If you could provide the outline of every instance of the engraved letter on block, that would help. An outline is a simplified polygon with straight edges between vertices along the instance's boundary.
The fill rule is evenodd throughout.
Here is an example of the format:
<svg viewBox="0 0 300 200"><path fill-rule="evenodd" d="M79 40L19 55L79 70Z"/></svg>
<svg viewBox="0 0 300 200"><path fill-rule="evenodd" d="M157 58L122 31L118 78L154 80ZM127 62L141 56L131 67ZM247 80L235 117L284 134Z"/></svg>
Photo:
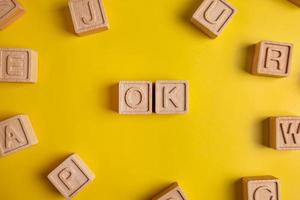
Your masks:
<svg viewBox="0 0 300 200"><path fill-rule="evenodd" d="M15 0L0 0L0 29L4 29L20 17L25 13L25 11L19 3Z"/></svg>
<svg viewBox="0 0 300 200"><path fill-rule="evenodd" d="M175 183L173 184L160 193L156 195L156 196L151 199L153 200L187 200L187 198L183 191L178 184L179 183Z"/></svg>

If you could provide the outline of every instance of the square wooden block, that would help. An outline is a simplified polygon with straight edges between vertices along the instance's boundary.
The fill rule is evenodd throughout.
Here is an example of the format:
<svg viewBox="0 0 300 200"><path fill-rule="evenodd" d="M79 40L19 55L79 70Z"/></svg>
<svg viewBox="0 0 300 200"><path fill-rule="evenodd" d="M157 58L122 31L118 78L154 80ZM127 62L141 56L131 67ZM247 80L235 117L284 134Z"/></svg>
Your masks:
<svg viewBox="0 0 300 200"><path fill-rule="evenodd" d="M278 150L299 150L300 148L300 117L292 116L289 116L285 117L272 117L269 119L270 129L270 146Z"/></svg>
<svg viewBox="0 0 300 200"><path fill-rule="evenodd" d="M276 42L268 41L262 41L256 45L255 51L252 68L252 72L253 74L269 76L281 77L285 77L289 75L291 66L291 61L292 55L293 45L289 43Z"/></svg>
<svg viewBox="0 0 300 200"><path fill-rule="evenodd" d="M57 189L66 199L70 199L73 197L80 191L88 184L95 179L95 175L93 173L88 167L81 159L78 155L74 154L69 157L55 169L47 176L50 181Z"/></svg>
<svg viewBox="0 0 300 200"><path fill-rule="evenodd" d="M38 62L38 57L36 52L32 50L28 49L20 49L4 48L0 48L0 82L28 82L33 83L37 82Z"/></svg>
<svg viewBox="0 0 300 200"><path fill-rule="evenodd" d="M173 184L160 193L156 195L156 196L151 199L153 200L187 200L187 198L183 192L183 191L178 184L179 183L173 183Z"/></svg>
<svg viewBox="0 0 300 200"><path fill-rule="evenodd" d="M157 81L155 84L155 112L159 114L171 114L182 113L186 113L188 112L189 96L189 85L188 81Z"/></svg>
<svg viewBox="0 0 300 200"><path fill-rule="evenodd" d="M91 33L99 32L100 31L107 30L109 27L102 0L69 0L69 7L75 31L78 35L83 35Z"/></svg>
<svg viewBox="0 0 300 200"><path fill-rule="evenodd" d="M120 81L119 84L119 113L122 114L151 114L152 112L152 82L148 81Z"/></svg>
<svg viewBox="0 0 300 200"><path fill-rule="evenodd" d="M236 10L228 3L224 0L204 0L200 6L196 11L192 17L191 22L197 26L202 31L210 37L215 38L221 34L225 27L232 18L236 12Z"/></svg>
<svg viewBox="0 0 300 200"><path fill-rule="evenodd" d="M280 189L280 184L278 179L274 177L270 176L260 176L256 177L247 177L243 178L243 200L281 200Z"/></svg>
<svg viewBox="0 0 300 200"><path fill-rule="evenodd" d="M300 0L289 0L295 4L295 5L300 6Z"/></svg>
<svg viewBox="0 0 300 200"><path fill-rule="evenodd" d="M24 115L18 115L0 122L0 154L1 156L5 156L21 150L31 146L38 143L38 141L36 137L28 116Z"/></svg>
<svg viewBox="0 0 300 200"><path fill-rule="evenodd" d="M0 29L4 29L5 28L15 21L25 13L25 11L21 5L15 0L0 0Z"/></svg>

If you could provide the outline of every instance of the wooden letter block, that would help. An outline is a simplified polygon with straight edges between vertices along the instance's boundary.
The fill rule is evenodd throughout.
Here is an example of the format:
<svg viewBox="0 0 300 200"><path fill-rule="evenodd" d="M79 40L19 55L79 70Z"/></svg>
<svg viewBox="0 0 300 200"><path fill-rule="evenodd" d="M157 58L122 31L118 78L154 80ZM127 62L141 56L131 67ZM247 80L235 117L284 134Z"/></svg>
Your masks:
<svg viewBox="0 0 300 200"><path fill-rule="evenodd" d="M66 199L70 199L73 197L80 191L89 183L95 179L95 175L93 173L81 159L78 155L74 154L69 157L55 169L47 176L50 181L57 189Z"/></svg>
<svg viewBox="0 0 300 200"><path fill-rule="evenodd" d="M173 184L160 193L156 195L156 196L151 199L153 200L187 200L187 198L180 187L179 187L178 183L173 183Z"/></svg>
<svg viewBox="0 0 300 200"><path fill-rule="evenodd" d="M28 49L16 49L0 48L0 82L28 82L32 83L37 82L37 69L38 61L37 54L35 51Z"/></svg>
<svg viewBox="0 0 300 200"><path fill-rule="evenodd" d="M5 156L10 154L21 150L31 146L38 143L38 141L35 135L34 131L27 115L18 115L13 117L6 120L0 122L0 154L1 156Z"/></svg>
<svg viewBox="0 0 300 200"><path fill-rule="evenodd" d="M152 82L148 81L120 81L119 84L119 113L122 114L151 114L152 112Z"/></svg>
<svg viewBox="0 0 300 200"><path fill-rule="evenodd" d="M202 31L210 37L215 38L220 35L223 30L228 23L234 15L236 11L232 6L225 1L223 0L204 0L200 6L194 14L191 19L191 22L197 26Z"/></svg>
<svg viewBox="0 0 300 200"><path fill-rule="evenodd" d="M295 5L300 6L300 0L289 0L295 4Z"/></svg>
<svg viewBox="0 0 300 200"><path fill-rule="evenodd" d="M155 112L159 114L169 114L184 113L188 112L189 90L189 86L188 81L157 81L155 84Z"/></svg>
<svg viewBox="0 0 300 200"><path fill-rule="evenodd" d="M290 72L293 46L292 44L279 42L263 41L256 45L253 63L252 70L253 74L269 76L284 77L288 76Z"/></svg>
<svg viewBox="0 0 300 200"><path fill-rule="evenodd" d="M278 150L300 150L300 117L294 117L290 116L292 117L273 117L269 119L270 127L270 146Z"/></svg>
<svg viewBox="0 0 300 200"><path fill-rule="evenodd" d="M0 29L4 29L5 28L15 21L25 13L25 11L19 3L15 0L0 0Z"/></svg>
<svg viewBox="0 0 300 200"><path fill-rule="evenodd" d="M102 0L69 0L69 6L72 18L75 31L78 35L83 35L96 32L107 30L109 27L106 15L104 9L103 5Z"/></svg>
<svg viewBox="0 0 300 200"><path fill-rule="evenodd" d="M243 200L281 200L280 189L280 184L278 179L274 177L270 176L260 176L256 177L247 177L243 178Z"/></svg>

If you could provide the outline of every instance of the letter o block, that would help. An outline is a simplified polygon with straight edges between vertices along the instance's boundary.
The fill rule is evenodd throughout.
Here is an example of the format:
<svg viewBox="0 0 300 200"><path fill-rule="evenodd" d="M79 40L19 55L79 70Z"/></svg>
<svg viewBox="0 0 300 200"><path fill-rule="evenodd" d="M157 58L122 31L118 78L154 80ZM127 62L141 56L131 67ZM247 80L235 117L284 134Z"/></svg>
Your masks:
<svg viewBox="0 0 300 200"><path fill-rule="evenodd" d="M119 113L122 114L151 114L152 112L152 82L148 81L120 81L119 84Z"/></svg>

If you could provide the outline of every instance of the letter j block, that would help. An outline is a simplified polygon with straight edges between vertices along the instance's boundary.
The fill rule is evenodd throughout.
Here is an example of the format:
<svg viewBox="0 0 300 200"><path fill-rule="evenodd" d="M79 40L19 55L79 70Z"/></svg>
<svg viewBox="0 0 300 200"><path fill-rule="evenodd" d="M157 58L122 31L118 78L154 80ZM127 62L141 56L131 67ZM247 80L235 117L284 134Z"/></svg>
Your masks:
<svg viewBox="0 0 300 200"><path fill-rule="evenodd" d="M222 0L204 0L200 6L196 11L192 17L191 22L197 26L203 32L207 35L212 38L215 38L221 34L225 27L235 14L236 13L236 9L235 9L229 4L226 1Z"/></svg>

